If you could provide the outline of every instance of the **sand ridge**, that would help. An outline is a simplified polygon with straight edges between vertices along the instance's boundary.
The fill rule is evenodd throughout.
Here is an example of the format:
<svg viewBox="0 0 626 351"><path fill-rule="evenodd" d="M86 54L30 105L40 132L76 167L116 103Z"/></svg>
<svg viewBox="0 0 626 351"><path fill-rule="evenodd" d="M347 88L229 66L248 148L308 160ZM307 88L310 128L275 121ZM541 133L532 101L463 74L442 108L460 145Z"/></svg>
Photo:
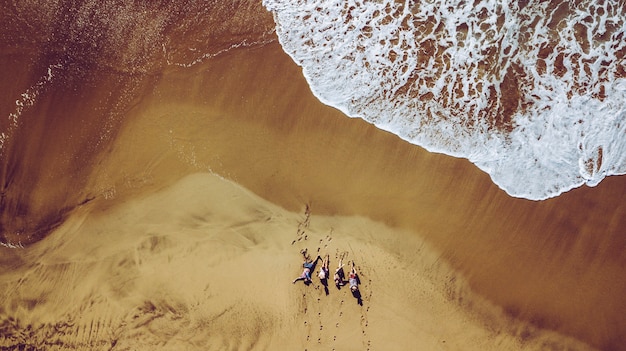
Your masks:
<svg viewBox="0 0 626 351"><path fill-rule="evenodd" d="M526 325L509 321L494 308L490 313L491 322L474 316L453 297L455 290L488 312L492 307L470 293L463 279L451 270L427 244L406 233L361 217L316 216L313 207L300 213L289 212L260 198L237 185L207 173L189 175L162 191L140 197L103 211L94 205L79 212L48 239L16 253L24 262L14 269L21 273L20 279L4 268L0 277L3 333L0 346L15 347L20 344L49 350L90 348L96 350L142 350L156 347L162 350L272 349L399 350L424 347L435 350L498 350L502 346L534 350L547 341L576 347L576 342L525 327L534 334L533 339L522 343L512 327ZM311 285L293 284L291 280L301 272L301 251L306 249L311 255L331 255L331 270L341 256L346 263L354 259L360 276L361 305L345 286L339 290L330 283L328 295L316 274Z"/></svg>
<svg viewBox="0 0 626 351"><path fill-rule="evenodd" d="M624 326L623 273L624 183L620 178L608 179L594 189L580 189L543 203L512 199L497 189L486 176L466 161L428 153L360 121L349 119L314 99L296 67L275 44L230 51L190 68L170 67L155 79L148 92L136 97L110 147L92 161L94 166L83 190L93 201L81 205L55 233L40 243L23 250L2 249L1 294L3 337L0 346L37 345L51 349L310 349L392 349L495 350L592 349L539 326L569 334L603 349L621 349ZM355 260L362 278L363 307L357 304L348 291L329 289L328 297L315 278L312 286L290 283L301 271L302 250L331 254L331 268L345 251L347 261ZM519 323L515 316L535 324Z"/></svg>

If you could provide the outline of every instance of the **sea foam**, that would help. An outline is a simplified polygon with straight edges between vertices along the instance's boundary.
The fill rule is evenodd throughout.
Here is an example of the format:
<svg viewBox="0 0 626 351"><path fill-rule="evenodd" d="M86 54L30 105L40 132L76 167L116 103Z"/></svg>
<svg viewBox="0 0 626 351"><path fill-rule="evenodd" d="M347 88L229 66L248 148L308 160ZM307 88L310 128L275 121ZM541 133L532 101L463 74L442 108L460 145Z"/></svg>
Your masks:
<svg viewBox="0 0 626 351"><path fill-rule="evenodd" d="M504 2L492 0L473 1L321 0L263 0L265 7L273 13L280 42L284 50L300 65L313 92L322 102L335 107L351 117L359 117L410 142L432 151L468 159L490 175L494 182L512 196L537 200L552 197L583 184L594 186L606 176L626 173L626 4L618 1L580 1L575 4L565 1L526 1Z"/></svg>

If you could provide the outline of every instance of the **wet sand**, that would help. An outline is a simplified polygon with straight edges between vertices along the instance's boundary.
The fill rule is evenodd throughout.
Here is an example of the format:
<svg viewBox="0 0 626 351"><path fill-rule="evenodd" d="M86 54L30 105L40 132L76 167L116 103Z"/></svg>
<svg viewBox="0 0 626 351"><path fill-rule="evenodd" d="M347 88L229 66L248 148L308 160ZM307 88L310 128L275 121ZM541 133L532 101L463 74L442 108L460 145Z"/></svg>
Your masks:
<svg viewBox="0 0 626 351"><path fill-rule="evenodd" d="M231 179L269 200L294 212L309 203L313 213L327 215L362 215L393 226L412 230L440 250L443 257L468 278L473 289L505 309L510 315L581 338L603 349L620 347L626 326L621 316L626 307L622 298L626 285L623 275L626 224L623 205L626 183L623 177L611 177L595 188L577 189L552 200L537 202L511 198L491 183L487 176L466 161L428 153L356 119L350 119L314 100L299 75L299 69L285 58L275 45L244 53L235 52L215 60L200 76L191 71L164 77L154 90L163 105L157 109L171 122L159 128L172 135L170 143L184 161L200 170L210 169ZM183 111L184 101L193 106L212 106L209 113L193 108ZM194 82L184 90L178 90L183 82ZM197 116L197 122L190 121L182 116ZM176 103L164 101L167 95Z"/></svg>
<svg viewBox="0 0 626 351"><path fill-rule="evenodd" d="M511 198L493 185L486 175L466 161L430 153L319 103L311 94L298 69L275 43L252 48L234 49L190 68L169 66L131 94L133 98L106 147L85 155L77 176L64 179L80 193L75 202L91 199L68 213L61 225L49 236L25 249L1 248L0 289L1 347L23 345L49 349L244 349L344 349L539 350L568 346L574 349L623 350L625 345L626 243L626 178L613 176L594 188L579 188L549 201L537 202ZM290 283L301 272L301 249L313 254L331 254L331 268L341 255L356 262L362 277L362 307L345 289L330 287L328 296L316 277L311 287ZM38 174L67 172L67 168L43 162ZM41 190L40 201L63 196ZM99 105L96 91L92 97L86 108ZM52 188L49 183L36 181L40 189ZM44 115L47 106L37 106Z"/></svg>

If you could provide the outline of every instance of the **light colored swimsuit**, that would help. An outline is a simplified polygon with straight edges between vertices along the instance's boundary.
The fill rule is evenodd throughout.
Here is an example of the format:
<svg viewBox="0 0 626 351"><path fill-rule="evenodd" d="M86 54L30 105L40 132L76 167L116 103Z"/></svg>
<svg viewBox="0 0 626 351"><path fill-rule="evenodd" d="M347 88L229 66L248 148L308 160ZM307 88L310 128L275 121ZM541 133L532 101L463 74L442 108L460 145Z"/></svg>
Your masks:
<svg viewBox="0 0 626 351"><path fill-rule="evenodd" d="M352 289L353 285L355 287L357 287L358 283L357 282L356 275L352 274L350 274L349 281L350 288Z"/></svg>

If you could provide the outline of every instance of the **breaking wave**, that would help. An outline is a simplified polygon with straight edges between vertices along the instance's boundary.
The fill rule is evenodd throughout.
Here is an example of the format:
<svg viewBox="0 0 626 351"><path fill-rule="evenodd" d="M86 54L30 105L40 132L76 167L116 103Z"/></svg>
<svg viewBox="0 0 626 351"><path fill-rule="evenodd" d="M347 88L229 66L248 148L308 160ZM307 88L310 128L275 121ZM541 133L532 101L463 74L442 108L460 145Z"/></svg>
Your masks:
<svg viewBox="0 0 626 351"><path fill-rule="evenodd" d="M490 175L494 182L512 196L537 200L549 198L583 184L594 186L607 176L626 173L626 3L622 1L483 1L311 0L263 0L264 6L274 14L278 36L285 51L301 66L314 94L323 102L339 109L349 116L361 118L426 149L468 159Z"/></svg>

